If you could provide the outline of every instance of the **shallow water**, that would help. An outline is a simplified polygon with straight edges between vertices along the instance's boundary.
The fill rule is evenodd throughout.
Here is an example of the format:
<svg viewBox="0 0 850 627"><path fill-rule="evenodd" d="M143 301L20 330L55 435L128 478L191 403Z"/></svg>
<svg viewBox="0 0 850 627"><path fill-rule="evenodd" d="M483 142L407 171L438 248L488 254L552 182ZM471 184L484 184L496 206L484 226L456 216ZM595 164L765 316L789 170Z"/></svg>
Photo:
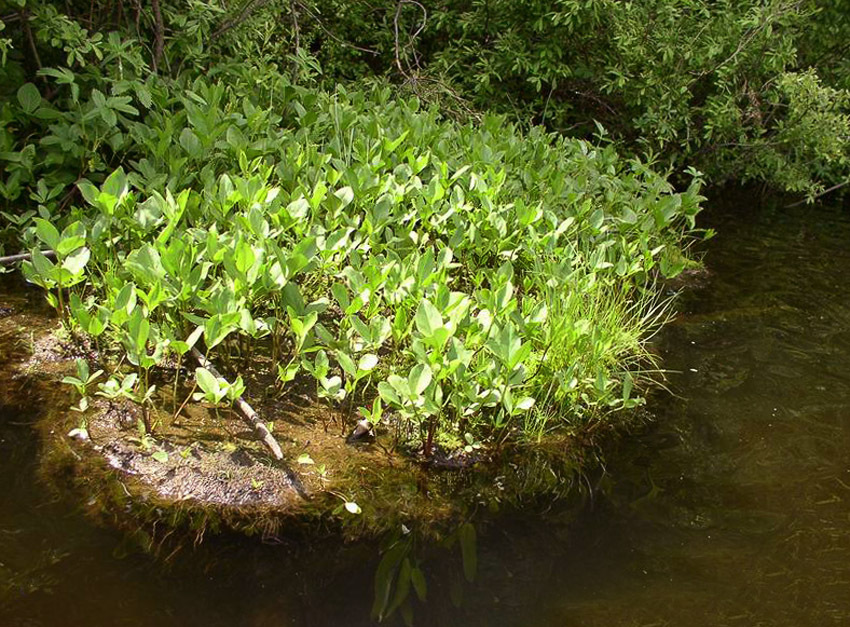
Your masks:
<svg viewBox="0 0 850 627"><path fill-rule="evenodd" d="M650 626L679 625L813 626L850 624L850 209L818 207L787 211L758 209L742 198L729 211L717 205L709 221L721 233L705 245L710 276L705 286L686 295L680 304L681 314L657 342L667 368L675 397L660 395L649 402L657 421L609 450L605 474L596 477L595 495L579 513L556 505L543 515L516 514L479 530L478 577L474 584L450 584L461 577L457 552L428 554L423 565L429 580L428 603L415 603L416 625ZM120 534L93 525L68 502L54 500L36 478L37 444L30 424L42 409L36 398L29 407L0 407L0 625L44 626L179 625L368 625L377 547L369 545L264 545L253 539L216 538L196 549L183 549L166 564L136 551Z"/></svg>

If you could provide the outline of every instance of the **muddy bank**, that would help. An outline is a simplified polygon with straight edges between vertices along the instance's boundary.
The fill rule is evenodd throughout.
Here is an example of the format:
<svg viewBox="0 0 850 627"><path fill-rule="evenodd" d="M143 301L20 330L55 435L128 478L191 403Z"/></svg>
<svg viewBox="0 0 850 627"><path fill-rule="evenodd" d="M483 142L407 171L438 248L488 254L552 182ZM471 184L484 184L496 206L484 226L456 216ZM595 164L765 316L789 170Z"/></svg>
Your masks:
<svg viewBox="0 0 850 627"><path fill-rule="evenodd" d="M69 338L42 302L42 293L6 284L0 290L0 355L3 365L0 398L7 408L39 403L43 409L37 428L42 440L41 475L45 482L80 503L94 516L112 524L139 530L146 526L176 527L191 531L199 539L208 531L231 530L270 537L291 531L342 533L346 537L377 535L403 527L438 537L478 511L493 512L541 501L546 502L571 494L596 435L565 434L541 444L492 453L478 452L464 458L442 458L437 466L384 447L380 432L376 438L353 442L342 433L330 410L295 392L287 403L262 398L262 381L248 380L248 396L281 445L285 459L276 461L232 411L190 402L175 418L172 396L158 398L155 409L146 418L135 403L95 398L85 415L68 410L78 400L71 387L58 382L74 372L74 358L99 359L96 353ZM344 504L356 503L360 513L352 513ZM181 387L179 399L192 391ZM161 388L170 388L170 382L163 379Z"/></svg>

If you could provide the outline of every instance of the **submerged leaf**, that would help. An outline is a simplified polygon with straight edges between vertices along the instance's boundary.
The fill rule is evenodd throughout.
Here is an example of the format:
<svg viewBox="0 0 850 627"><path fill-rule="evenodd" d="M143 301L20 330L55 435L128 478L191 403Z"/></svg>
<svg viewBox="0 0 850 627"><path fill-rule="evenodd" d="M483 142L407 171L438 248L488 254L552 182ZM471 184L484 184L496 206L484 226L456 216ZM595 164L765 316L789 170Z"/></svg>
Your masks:
<svg viewBox="0 0 850 627"><path fill-rule="evenodd" d="M460 527L458 535L461 549L464 575L468 582L473 582L476 576L477 570L477 547L475 527L470 523L466 523Z"/></svg>

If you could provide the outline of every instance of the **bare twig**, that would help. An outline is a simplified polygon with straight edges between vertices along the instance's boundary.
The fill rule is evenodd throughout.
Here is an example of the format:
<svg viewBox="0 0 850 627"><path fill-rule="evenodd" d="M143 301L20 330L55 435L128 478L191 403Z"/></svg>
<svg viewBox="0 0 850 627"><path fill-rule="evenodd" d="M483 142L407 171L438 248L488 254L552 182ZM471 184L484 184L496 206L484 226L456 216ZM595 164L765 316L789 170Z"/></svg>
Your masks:
<svg viewBox="0 0 850 627"><path fill-rule="evenodd" d="M813 196L805 198L799 201L785 206L786 209L796 207L810 201L814 200L839 189L849 184L850 184L850 179L841 183L832 186Z"/></svg>
<svg viewBox="0 0 850 627"><path fill-rule="evenodd" d="M233 28L241 24L249 18L253 12L265 5L268 4L269 0L248 0L235 18L226 19L210 37L210 42L214 41Z"/></svg>
<svg viewBox="0 0 850 627"><path fill-rule="evenodd" d="M325 34L338 43L346 47L376 56L378 56L379 52L367 48L355 45L340 38L327 28L318 15L313 12L308 6L298 0L294 0L294 4L298 6L314 20Z"/></svg>
<svg viewBox="0 0 850 627"><path fill-rule="evenodd" d="M412 48L415 40L424 29L427 22L427 10L421 3L416 0L400 0L397 4L396 10L393 22L394 28L394 45L395 63L400 73L409 81L413 80L408 72L402 67L401 58L402 49L400 44L399 25L399 21L403 7L407 4L413 5L419 8L422 12L423 17L421 22L417 29L408 37L408 41L404 46L403 50L406 51ZM418 59L414 51L414 56L418 68ZM412 69L408 66L408 70Z"/></svg>
<svg viewBox="0 0 850 627"><path fill-rule="evenodd" d="M416 40L425 28L428 20L428 12L424 5L416 0L398 0L393 21L394 37L394 59L396 67L404 79L404 84L409 85L417 96L427 99L429 94L422 92L421 84L427 83L436 86L455 101L463 113L479 121L480 115L469 107L465 99L461 96L449 85L438 78L423 75L422 69L419 62L419 56L414 46ZM403 46L400 39L400 21L404 5L411 5L419 9L423 15L420 23L409 33L407 41ZM413 66L407 60L408 51L413 55Z"/></svg>
<svg viewBox="0 0 850 627"><path fill-rule="evenodd" d="M0 266L7 266L18 262L31 260L32 257L32 253L22 253L3 257L0 257ZM46 257L54 258L57 254L51 250L46 250L41 253Z"/></svg>
<svg viewBox="0 0 850 627"><path fill-rule="evenodd" d="M259 418L257 414L251 406L240 396L234 403L241 413L245 422L258 432L261 436L263 441L271 451L275 458L279 460L283 458L282 450L273 435ZM191 354L201 367L206 368L211 374L217 378L221 378L220 374L210 361L204 357L197 348L191 348Z"/></svg>
<svg viewBox="0 0 850 627"><path fill-rule="evenodd" d="M773 24L774 19L778 19L787 12L798 9L802 3L801 0L794 0L778 7L775 12L768 13L762 23L746 32L740 40L734 52L724 60L708 70L704 70L690 81L689 85L693 84L697 81L705 76L713 74L730 63L754 41L757 37L760 34Z"/></svg>
<svg viewBox="0 0 850 627"><path fill-rule="evenodd" d="M42 65L29 21L29 13L21 9L20 17L25 35L33 55L33 59L35 62L38 70L42 70Z"/></svg>

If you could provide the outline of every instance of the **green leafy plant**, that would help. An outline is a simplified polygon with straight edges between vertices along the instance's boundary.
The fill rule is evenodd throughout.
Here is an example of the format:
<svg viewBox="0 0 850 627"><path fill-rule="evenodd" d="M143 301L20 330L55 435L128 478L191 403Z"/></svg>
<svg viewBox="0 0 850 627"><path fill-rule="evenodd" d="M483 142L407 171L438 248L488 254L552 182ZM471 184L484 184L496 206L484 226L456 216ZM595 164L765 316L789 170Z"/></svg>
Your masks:
<svg viewBox="0 0 850 627"><path fill-rule="evenodd" d="M270 376L269 396L285 396L290 390L316 389L315 400L329 403L342 434L363 418L404 448L432 457L437 448L495 447L636 406L656 370L643 343L664 315L657 315L656 280L683 271L700 206L701 176L693 170L679 192L645 160L622 158L610 143L557 137L538 127L523 130L499 115L461 124L384 83L329 91L295 82L283 71L211 60L194 48L168 77L151 76L149 53L120 32L96 39L75 21L43 6L37 21L57 42L37 80L16 84L11 116L27 135L10 122L1 127L4 209L18 220L10 233L34 253L23 272L43 288L72 332L91 337L114 376L99 385L99 395L142 403L148 423L158 378L173 372L171 394L176 408L185 355L196 349L228 375L225 380L199 367L188 396L220 407L244 393L245 381ZM50 248L56 261L39 252Z"/></svg>
<svg viewBox="0 0 850 627"><path fill-rule="evenodd" d="M73 386L80 396L80 400L77 406L71 409L82 413L88 409L89 403L88 392L89 386L97 380L104 373L101 369L91 374L87 361L78 358L75 361L77 376L67 376L62 379L62 383Z"/></svg>
<svg viewBox="0 0 850 627"><path fill-rule="evenodd" d="M224 378L216 377L205 368L200 367L195 370L197 384L201 388L202 392L194 393L195 400L204 400L214 405L218 405L225 399L233 402L241 396L245 392L245 387L241 377L239 377L232 383L227 382Z"/></svg>

